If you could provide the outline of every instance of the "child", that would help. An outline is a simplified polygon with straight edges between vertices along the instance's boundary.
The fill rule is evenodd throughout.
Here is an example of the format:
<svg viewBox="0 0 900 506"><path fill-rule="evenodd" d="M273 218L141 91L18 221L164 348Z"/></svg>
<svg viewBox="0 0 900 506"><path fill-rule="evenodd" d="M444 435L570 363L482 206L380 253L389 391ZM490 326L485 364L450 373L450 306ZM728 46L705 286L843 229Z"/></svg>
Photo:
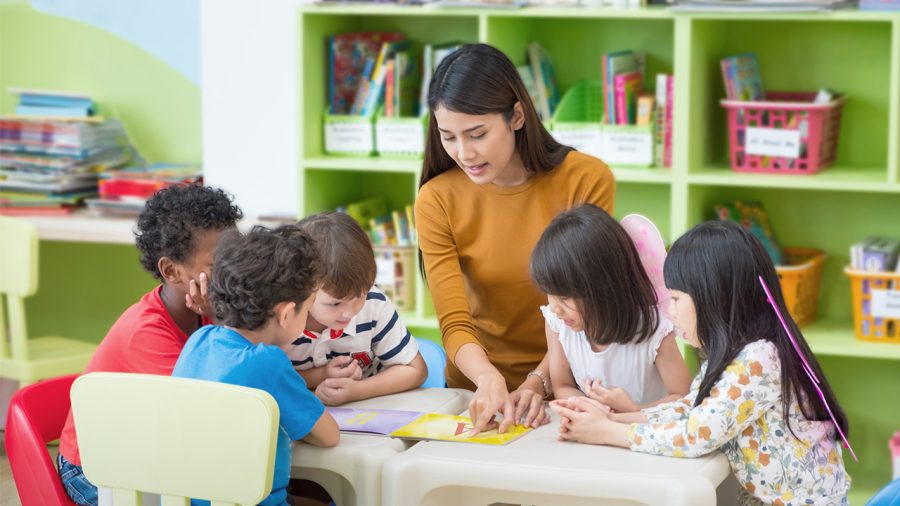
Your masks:
<svg viewBox="0 0 900 506"><path fill-rule="evenodd" d="M224 326L205 326L191 336L175 366L172 376L209 380L261 389L273 395L279 407L279 425L272 493L260 504L279 505L286 503L291 464L291 441L300 439L318 446L335 446L339 440L338 426L295 371L282 349L301 333L305 325L309 308L314 298L320 270L319 257L309 236L292 224L273 230L257 227L244 236L235 231L225 235L216 251L210 293L216 316Z"/></svg>
<svg viewBox="0 0 900 506"><path fill-rule="evenodd" d="M323 403L333 405L404 391L420 386L427 376L427 369L416 342L405 327L387 296L375 286L376 267L372 247L367 235L355 220L345 213L327 212L307 217L297 224L313 238L324 264L323 283L311 307L305 330L286 350L296 368Z"/></svg>
<svg viewBox="0 0 900 506"><path fill-rule="evenodd" d="M211 269L214 248L224 230L233 228L243 214L223 191L206 186L186 185L162 189L149 199L137 222L136 241L141 263L161 283L124 312L109 330L84 372L122 372L170 375L189 335L210 321L205 316L198 315L187 306L186 301L199 302L197 298L191 298L191 292L205 292L207 276ZM97 488L87 480L82 471L75 427L70 409L60 440L58 468L66 492L74 502L84 505L97 505Z"/></svg>
<svg viewBox="0 0 900 506"><path fill-rule="evenodd" d="M672 323L659 313L654 289L642 265L634 244L624 228L604 211L589 203L557 215L543 233L532 254L532 274L540 289L548 294L548 305L540 307L544 316L550 363L550 379L555 399L584 395L597 400L619 412L628 412L682 397L689 390L690 375L675 342Z"/></svg>
<svg viewBox="0 0 900 506"><path fill-rule="evenodd" d="M758 240L735 223L714 221L698 225L673 244L664 266L665 281L671 292L670 312L684 340L703 351L707 357L685 398L634 413L608 414L599 403L585 399L554 400L552 406L562 417L560 439L589 443L615 445L642 452L682 457L697 457L721 448L742 488L741 499L744 504L846 504L850 481L844 468L834 423L846 434L848 422L812 353L785 307L774 265ZM805 372L801 361L757 278L763 278L814 375L820 380L821 396ZM833 422L825 405L834 413Z"/></svg>

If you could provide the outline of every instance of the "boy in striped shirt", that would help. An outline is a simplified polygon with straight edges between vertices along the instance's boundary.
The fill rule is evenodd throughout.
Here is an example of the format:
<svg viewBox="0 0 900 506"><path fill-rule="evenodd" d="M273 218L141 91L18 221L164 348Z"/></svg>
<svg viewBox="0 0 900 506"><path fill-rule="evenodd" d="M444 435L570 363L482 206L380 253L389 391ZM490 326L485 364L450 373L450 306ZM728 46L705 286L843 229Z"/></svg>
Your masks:
<svg viewBox="0 0 900 506"><path fill-rule="evenodd" d="M334 405L404 391L421 386L427 375L427 369L416 342L404 325L390 300L375 284L376 268L372 246L367 235L355 220L344 213L326 212L307 217L299 222L299 226L313 238L325 265L322 284L310 309L305 331L286 350L295 368L325 405Z"/></svg>

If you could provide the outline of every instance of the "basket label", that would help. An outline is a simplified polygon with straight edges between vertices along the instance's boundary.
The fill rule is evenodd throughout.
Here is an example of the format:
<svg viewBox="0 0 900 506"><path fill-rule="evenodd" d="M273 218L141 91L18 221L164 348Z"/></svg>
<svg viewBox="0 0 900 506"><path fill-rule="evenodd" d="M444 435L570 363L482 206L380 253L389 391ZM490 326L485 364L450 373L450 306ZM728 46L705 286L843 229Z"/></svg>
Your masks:
<svg viewBox="0 0 900 506"><path fill-rule="evenodd" d="M372 125L368 122L331 122L325 124L325 148L326 152L353 152L368 153L373 150L373 144Z"/></svg>
<svg viewBox="0 0 900 506"><path fill-rule="evenodd" d="M800 142L800 132L797 130L790 130L774 128L747 127L745 134L745 153L752 155L758 155L773 156L791 158L796 158L800 156L801 149Z"/></svg>
<svg viewBox="0 0 900 506"><path fill-rule="evenodd" d="M419 154L424 153L424 134L420 120L413 120L412 122L402 123L395 123L379 122L376 127L376 138L377 148L378 152Z"/></svg>
<svg viewBox="0 0 900 506"><path fill-rule="evenodd" d="M604 132L603 152L601 159L609 165L653 165L653 145L651 132Z"/></svg>
<svg viewBox="0 0 900 506"><path fill-rule="evenodd" d="M559 143L573 147L580 152L600 158L603 153L603 137L602 133L599 129L587 128L582 129L556 129L552 131L552 135Z"/></svg>
<svg viewBox="0 0 900 506"><path fill-rule="evenodd" d="M873 289L871 292L871 313L872 317L885 318L900 319L900 290Z"/></svg>

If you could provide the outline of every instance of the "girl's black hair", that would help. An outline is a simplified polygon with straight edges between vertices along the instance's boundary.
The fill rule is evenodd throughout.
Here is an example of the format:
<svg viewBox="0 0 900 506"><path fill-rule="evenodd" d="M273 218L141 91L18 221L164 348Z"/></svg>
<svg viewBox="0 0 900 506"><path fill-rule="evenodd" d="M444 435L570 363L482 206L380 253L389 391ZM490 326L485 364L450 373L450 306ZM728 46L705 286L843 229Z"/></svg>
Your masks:
<svg viewBox="0 0 900 506"><path fill-rule="evenodd" d="M541 290L550 295L577 299L584 321L584 330L590 341L598 345L641 342L651 337L659 326L656 294L639 258L636 248L624 228L605 211L591 204L585 204L559 214L546 228L532 253L531 262L531 275Z"/></svg>
<svg viewBox="0 0 900 506"><path fill-rule="evenodd" d="M797 400L803 415L807 420L823 421L831 419L811 379L804 372L802 362L759 283L758 276L762 276L787 324L814 373L820 381L819 385L844 435L849 434L848 421L821 369L798 327L791 317L785 305L778 277L772 262L759 240L738 224L726 221L711 221L696 226L674 243L665 262L664 275L668 288L684 292L692 298L696 309L697 338L708 359L706 374L701 381L694 406L700 405L722 373L744 347L763 338L776 346L781 366L783 417L789 422L788 412L793 400Z"/></svg>

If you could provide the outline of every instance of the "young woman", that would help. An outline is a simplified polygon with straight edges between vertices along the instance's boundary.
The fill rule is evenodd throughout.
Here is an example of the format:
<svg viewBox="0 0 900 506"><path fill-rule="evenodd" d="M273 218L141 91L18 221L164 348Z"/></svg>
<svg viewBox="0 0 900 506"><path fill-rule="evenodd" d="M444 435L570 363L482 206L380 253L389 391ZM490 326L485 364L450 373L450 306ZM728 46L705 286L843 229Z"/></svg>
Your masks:
<svg viewBox="0 0 900 506"><path fill-rule="evenodd" d="M465 45L441 61L432 79L427 97L431 115L418 197L415 212L423 266L440 322L444 346L448 353L447 380L450 387L466 387L476 390L469 409L477 432L489 428L497 411L503 412L501 431L518 421L534 426L548 421L541 400L551 393L542 314L539 309L545 298L529 277L529 256L545 227L557 213L586 202L612 212L616 184L609 169L602 161L557 143L543 127L513 63L500 51L486 44Z"/></svg>

